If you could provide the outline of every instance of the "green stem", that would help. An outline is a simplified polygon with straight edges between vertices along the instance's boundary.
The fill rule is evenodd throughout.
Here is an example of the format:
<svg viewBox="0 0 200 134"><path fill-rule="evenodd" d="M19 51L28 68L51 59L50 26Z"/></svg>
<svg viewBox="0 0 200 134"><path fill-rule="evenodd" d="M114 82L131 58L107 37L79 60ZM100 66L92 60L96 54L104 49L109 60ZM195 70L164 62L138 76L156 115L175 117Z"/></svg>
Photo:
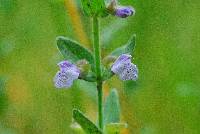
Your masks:
<svg viewBox="0 0 200 134"><path fill-rule="evenodd" d="M98 114L99 128L102 129L103 129L103 104L102 106L103 98L102 83L103 82L99 82L98 84L97 82L98 97Z"/></svg>
<svg viewBox="0 0 200 134"><path fill-rule="evenodd" d="M98 17L94 16L93 19L93 45L95 57L96 72L97 78L97 83L98 99L98 114L99 128L103 129L103 104L102 106L103 99L102 101L103 95L102 89L101 70L101 51L99 43L99 22Z"/></svg>

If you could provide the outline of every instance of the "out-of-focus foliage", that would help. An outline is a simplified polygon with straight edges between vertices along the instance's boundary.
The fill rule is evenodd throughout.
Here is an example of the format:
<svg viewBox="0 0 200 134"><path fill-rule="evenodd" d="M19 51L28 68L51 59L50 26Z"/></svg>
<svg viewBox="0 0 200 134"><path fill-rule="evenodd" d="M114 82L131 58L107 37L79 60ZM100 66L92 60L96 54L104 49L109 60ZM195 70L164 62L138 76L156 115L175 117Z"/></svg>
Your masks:
<svg viewBox="0 0 200 134"><path fill-rule="evenodd" d="M5 89L6 91L5 86L5 81L6 81L4 77L0 76L0 115L1 117L4 112L5 114L8 104L7 99L7 95Z"/></svg>
<svg viewBox="0 0 200 134"><path fill-rule="evenodd" d="M103 49L102 51L104 57L116 48L126 43L130 36L135 33L137 35L136 42L137 45L134 52L134 63L139 67L139 78L137 82L121 82L116 76L104 84L104 95L107 96L111 87L118 89L121 107L121 118L122 122L127 122L129 128L122 133L137 134L196 134L200 133L200 118L199 114L200 104L200 80L199 76L200 72L200 11L200 0L176 0L172 1L148 0L119 0L124 5L132 5L136 10L136 15L127 19L122 19L110 16L105 19L101 19L101 39ZM21 134L69 134L73 133L70 127L72 116L71 112L73 108L79 108L95 122L97 115L97 105L95 87L92 83L81 81L77 81L75 85L69 90L56 90L53 85L53 78L58 69L56 63L63 59L57 49L55 40L58 35L67 36L84 44L87 40L91 39L91 21L81 13L80 0L75 1L65 0L35 0L31 1L23 0L0 0L0 74L9 78L6 83L5 88L9 104L2 114L0 128L1 132ZM85 45L92 50L91 42ZM86 36L80 36L81 29Z"/></svg>
<svg viewBox="0 0 200 134"><path fill-rule="evenodd" d="M116 89L112 89L109 94L107 98L106 99L104 107L104 125L106 125L110 123L120 123L120 108L118 94Z"/></svg>
<svg viewBox="0 0 200 134"><path fill-rule="evenodd" d="M111 124L107 124L104 129L105 134L118 134L123 133L121 132L129 126L125 123L109 123Z"/></svg>

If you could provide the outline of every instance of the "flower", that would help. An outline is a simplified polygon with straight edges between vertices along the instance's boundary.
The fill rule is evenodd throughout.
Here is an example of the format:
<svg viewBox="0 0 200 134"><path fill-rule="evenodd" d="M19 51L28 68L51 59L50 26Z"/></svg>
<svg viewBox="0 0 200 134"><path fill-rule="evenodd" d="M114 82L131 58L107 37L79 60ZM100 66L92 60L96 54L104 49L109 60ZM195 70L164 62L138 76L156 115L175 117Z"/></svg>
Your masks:
<svg viewBox="0 0 200 134"><path fill-rule="evenodd" d="M77 66L73 64L68 61L63 61L59 63L58 64L59 68L60 66L60 71L57 72L54 78L54 84L56 88L68 88L72 86L74 80L78 79L80 72L80 71L77 67Z"/></svg>
<svg viewBox="0 0 200 134"><path fill-rule="evenodd" d="M122 18L126 18L135 14L135 12L134 8L133 8L129 6L128 7L124 6L118 6L120 7L116 7L115 10L115 15Z"/></svg>
<svg viewBox="0 0 200 134"><path fill-rule="evenodd" d="M131 62L131 57L133 56L126 54L122 54L122 55L118 57L118 58L114 63L111 68L111 71L120 76L119 77L119 78L124 81L127 80L137 80L138 76L138 70L137 66L132 63Z"/></svg>

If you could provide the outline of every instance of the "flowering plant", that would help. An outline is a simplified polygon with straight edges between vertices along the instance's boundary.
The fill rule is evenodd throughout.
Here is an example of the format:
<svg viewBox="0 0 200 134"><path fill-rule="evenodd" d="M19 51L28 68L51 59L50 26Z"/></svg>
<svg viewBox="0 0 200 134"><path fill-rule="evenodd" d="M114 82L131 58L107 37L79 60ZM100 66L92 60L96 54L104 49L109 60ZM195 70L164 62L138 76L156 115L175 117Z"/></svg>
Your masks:
<svg viewBox="0 0 200 134"><path fill-rule="evenodd" d="M95 82L96 84L98 95L98 125L96 125L85 116L80 110L76 109L73 110L73 117L75 121L79 124L86 133L91 134L115 134L120 132L120 127L126 127L127 125L120 122L120 109L117 90L116 89L112 89L105 102L103 105L103 93L102 88L103 82L109 79L116 74L120 79L124 81L129 80L137 80L138 76L138 70L136 65L131 62L133 51L135 47L135 35L133 35L126 45L116 49L111 54L107 56L103 59L101 57L101 53L99 33L99 18L108 16L110 14L122 18L126 18L135 14L135 10L129 6L122 6L118 4L116 0L112 0L111 2L107 3L103 0L82 0L83 11L87 16L92 18L93 22L93 52L92 52L85 48L77 42L65 37L57 37L57 45L59 50L66 60L58 63L60 70L56 74L54 78L54 83L56 88L68 88L72 86L74 80L78 79L82 79L86 81ZM108 63L112 66L107 66L102 64L102 60L106 61L107 65Z"/></svg>

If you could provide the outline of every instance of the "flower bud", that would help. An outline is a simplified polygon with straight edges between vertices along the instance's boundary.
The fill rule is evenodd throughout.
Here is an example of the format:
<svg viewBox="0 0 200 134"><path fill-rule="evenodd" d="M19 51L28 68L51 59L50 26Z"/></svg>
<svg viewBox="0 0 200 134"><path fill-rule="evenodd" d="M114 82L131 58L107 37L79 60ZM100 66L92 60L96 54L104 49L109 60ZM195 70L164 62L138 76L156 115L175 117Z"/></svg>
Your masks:
<svg viewBox="0 0 200 134"><path fill-rule="evenodd" d="M108 12L111 14L121 18L126 18L135 14L135 11L133 7L129 6L124 6L118 5L118 4L117 0L112 0L107 7Z"/></svg>
<svg viewBox="0 0 200 134"><path fill-rule="evenodd" d="M114 61L118 58L116 56L108 55L110 56L106 56L103 60L102 63L103 61L104 66L109 67L112 63L113 65Z"/></svg>
<svg viewBox="0 0 200 134"><path fill-rule="evenodd" d="M121 18L126 18L135 14L135 12L134 8L133 8L129 6L130 7L120 6L118 7L116 7L115 10L115 15Z"/></svg>
<svg viewBox="0 0 200 134"><path fill-rule="evenodd" d="M83 59L85 60L81 60L77 61L76 66L77 64L77 66L80 70L81 73L79 74L87 74L89 71L91 67L87 60Z"/></svg>
<svg viewBox="0 0 200 134"><path fill-rule="evenodd" d="M110 13L114 15L115 9L116 6L117 8L117 1L116 0L112 0L107 7L107 9Z"/></svg>

